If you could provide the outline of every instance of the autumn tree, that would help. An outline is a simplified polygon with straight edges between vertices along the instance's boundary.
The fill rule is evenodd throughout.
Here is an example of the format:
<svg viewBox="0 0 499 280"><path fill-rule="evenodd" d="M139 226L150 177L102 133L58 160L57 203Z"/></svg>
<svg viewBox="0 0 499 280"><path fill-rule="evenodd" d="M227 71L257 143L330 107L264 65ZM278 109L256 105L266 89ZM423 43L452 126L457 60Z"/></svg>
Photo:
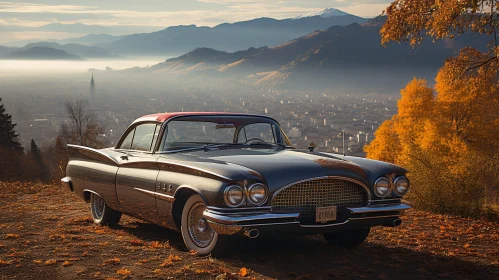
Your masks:
<svg viewBox="0 0 499 280"><path fill-rule="evenodd" d="M469 59L464 56L482 55L475 51L467 49L457 58L448 60L443 68L439 71L434 89L430 88L424 80L414 79L401 92L401 97L398 103L398 113L380 127L375 133L376 139L365 148L368 157L396 163L408 168L413 185L412 199L419 207L440 212L470 215L481 213L485 204L493 201L492 197L497 197L499 185L498 157L499 125L499 91L497 84L498 67L480 68L470 71L460 67L461 59Z"/></svg>
<svg viewBox="0 0 499 280"><path fill-rule="evenodd" d="M426 0L422 1L404 0L395 0L391 4L384 12L387 16L387 20L381 31L382 43L385 44L392 41L400 42L404 41L409 42L412 46L416 46L427 36L434 40L449 38L452 39L457 36L467 33L475 33L489 36L490 39L487 45L483 47L489 50L482 56L469 56L462 66L467 69L473 69L481 67L489 67L495 61L499 60L499 0Z"/></svg>
<svg viewBox="0 0 499 280"><path fill-rule="evenodd" d="M69 101L64 104L68 115L69 121L65 122L61 125L61 131L60 135L66 143L97 148L103 147L104 143L100 136L104 133L104 128L99 123L95 114L88 111L83 100L78 100L74 102Z"/></svg>

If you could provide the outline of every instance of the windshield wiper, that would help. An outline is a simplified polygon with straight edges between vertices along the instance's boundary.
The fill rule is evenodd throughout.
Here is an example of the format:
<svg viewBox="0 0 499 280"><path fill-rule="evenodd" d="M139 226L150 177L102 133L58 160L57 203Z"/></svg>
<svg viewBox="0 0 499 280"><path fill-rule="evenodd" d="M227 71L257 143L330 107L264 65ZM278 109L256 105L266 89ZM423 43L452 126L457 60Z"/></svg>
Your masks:
<svg viewBox="0 0 499 280"><path fill-rule="evenodd" d="M261 142L263 143L246 144L238 143L216 144L209 144L197 147L183 148L175 150L166 151L160 152L163 153L172 153L185 152L202 150L207 151L211 151L226 147L239 147L246 148L256 146L269 146L282 148L286 148L285 144L275 143Z"/></svg>

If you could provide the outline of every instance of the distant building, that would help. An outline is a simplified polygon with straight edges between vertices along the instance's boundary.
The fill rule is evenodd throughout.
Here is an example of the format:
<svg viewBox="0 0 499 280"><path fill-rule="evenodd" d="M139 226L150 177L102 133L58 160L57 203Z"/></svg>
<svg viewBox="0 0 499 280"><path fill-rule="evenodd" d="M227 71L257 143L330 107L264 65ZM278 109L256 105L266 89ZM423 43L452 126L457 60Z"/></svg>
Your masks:
<svg viewBox="0 0 499 280"><path fill-rule="evenodd" d="M93 75L93 74L92 72L92 77L90 83L90 96L93 97L95 96L95 83Z"/></svg>
<svg viewBox="0 0 499 280"><path fill-rule="evenodd" d="M300 128L294 127L288 132L288 136L291 138L301 138L302 134L300 130L298 129Z"/></svg>

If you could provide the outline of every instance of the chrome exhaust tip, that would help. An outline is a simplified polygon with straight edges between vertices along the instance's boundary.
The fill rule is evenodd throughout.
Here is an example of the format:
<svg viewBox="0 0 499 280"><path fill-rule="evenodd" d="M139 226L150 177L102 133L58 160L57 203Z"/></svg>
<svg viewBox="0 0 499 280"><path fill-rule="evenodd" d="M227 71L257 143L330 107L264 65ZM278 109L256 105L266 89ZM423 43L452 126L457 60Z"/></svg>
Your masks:
<svg viewBox="0 0 499 280"><path fill-rule="evenodd" d="M255 229L251 229L251 230L246 229L245 231L244 229L244 235L252 239L254 239L258 237L259 235L259 230Z"/></svg>
<svg viewBox="0 0 499 280"><path fill-rule="evenodd" d="M383 226L390 227L397 227L401 225L402 224L402 220L397 218L398 219L395 219L390 223Z"/></svg>

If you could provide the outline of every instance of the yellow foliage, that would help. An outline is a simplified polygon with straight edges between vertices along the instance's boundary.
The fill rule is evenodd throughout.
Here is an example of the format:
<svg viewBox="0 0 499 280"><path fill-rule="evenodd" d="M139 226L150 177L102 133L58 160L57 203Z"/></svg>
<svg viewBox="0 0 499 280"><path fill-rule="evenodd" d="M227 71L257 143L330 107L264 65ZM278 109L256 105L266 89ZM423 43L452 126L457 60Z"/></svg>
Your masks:
<svg viewBox="0 0 499 280"><path fill-rule="evenodd" d="M388 120L383 123L374 134L375 138L370 145L365 146L365 150L367 153L369 158L390 162L398 162L398 156L400 153L400 142L394 128L395 121L393 120Z"/></svg>
<svg viewBox="0 0 499 280"><path fill-rule="evenodd" d="M430 36L433 40L446 38L453 39L456 35L473 32L473 33L490 35L498 43L499 38L495 38L499 29L499 3L495 0L430 0L418 1L394 0L384 12L387 17L387 21L380 31L381 35L382 43L386 44L392 41L400 42L403 41L409 42L413 47L421 43L425 35ZM496 44L488 42L482 46L489 49L486 59L479 63L486 65L490 62L498 60L499 51ZM473 65L473 61L469 61L469 65Z"/></svg>
<svg viewBox="0 0 499 280"><path fill-rule="evenodd" d="M464 49L458 58L448 60L438 74L434 90L428 86L425 80L414 79L401 92L401 98L398 104L398 113L389 120L384 122L375 133L375 140L364 148L369 158L395 163L410 169L413 186L412 197L415 203L425 208L442 212L451 212L469 215L477 213L482 209L490 188L499 188L499 175L497 170L499 143L499 84L498 80L499 62L491 62L489 67L479 67L473 70L463 67L464 61L484 59L485 55L470 49Z"/></svg>

